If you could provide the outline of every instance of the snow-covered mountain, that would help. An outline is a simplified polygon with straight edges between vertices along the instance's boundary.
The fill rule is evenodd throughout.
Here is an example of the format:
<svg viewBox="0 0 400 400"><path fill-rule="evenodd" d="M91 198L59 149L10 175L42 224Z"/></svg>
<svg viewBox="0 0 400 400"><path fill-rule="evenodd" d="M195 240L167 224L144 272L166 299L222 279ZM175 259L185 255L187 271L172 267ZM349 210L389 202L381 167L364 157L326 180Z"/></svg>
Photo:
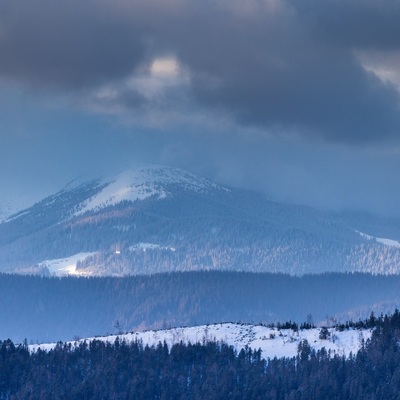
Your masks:
<svg viewBox="0 0 400 400"><path fill-rule="evenodd" d="M356 218L334 216L308 207L280 204L255 193L227 188L177 168L149 165L124 172L111 178L103 178L83 183L70 185L30 207L11 216L0 224L0 271L32 273L91 275L113 275L142 274L173 271L212 270L236 270L256 272L281 272L299 275L307 273L358 271L392 274L400 272L400 247L392 245L400 240L400 224L396 221L389 221L375 230L376 223L370 219L367 224L359 223Z"/></svg>
<svg viewBox="0 0 400 400"><path fill-rule="evenodd" d="M82 203L75 215L80 215L86 212L99 210L103 208L116 205L122 202L133 202L137 200L144 200L153 197L159 199L165 198L172 195L168 188L171 186L176 186L188 191L203 193L208 193L214 190L229 190L206 179L194 175L181 169L154 165L147 166L125 171L110 179L103 179L99 182L101 189L94 195Z"/></svg>
<svg viewBox="0 0 400 400"><path fill-rule="evenodd" d="M60 221L90 212L94 212L126 202L142 201L150 198L161 199L172 197L174 192L178 190L196 193L211 194L212 192L227 191L230 190L209 180L195 175L181 169L157 165L147 165L130 170L126 170L117 175L109 177L104 177L85 182L78 180L72 182L55 194L47 197L28 208L23 209L23 204L34 203L27 200L23 201L20 196L16 199L0 201L2 205L0 212L3 217L0 222L10 222L16 219L26 218L45 217L50 214L56 213Z"/></svg>
<svg viewBox="0 0 400 400"><path fill-rule="evenodd" d="M371 337L371 330L363 329L348 329L340 331L335 328L329 328L322 333L323 328L303 329L296 331L289 329L279 329L262 325L227 323L215 324L159 330L140 331L131 333L84 339L70 342L72 346L77 346L84 341L90 342L95 339L106 342L114 343L116 339L127 342L140 341L143 345L155 346L159 343L165 343L171 348L174 344L183 343L206 343L210 341L223 342L235 348L238 352L246 347L256 350L261 349L263 359L271 358L295 357L298 352L298 346L305 339L313 350L317 351L324 348L334 354L347 356L357 353L363 343ZM29 349L33 352L39 349L48 351L56 347L55 343L30 345Z"/></svg>

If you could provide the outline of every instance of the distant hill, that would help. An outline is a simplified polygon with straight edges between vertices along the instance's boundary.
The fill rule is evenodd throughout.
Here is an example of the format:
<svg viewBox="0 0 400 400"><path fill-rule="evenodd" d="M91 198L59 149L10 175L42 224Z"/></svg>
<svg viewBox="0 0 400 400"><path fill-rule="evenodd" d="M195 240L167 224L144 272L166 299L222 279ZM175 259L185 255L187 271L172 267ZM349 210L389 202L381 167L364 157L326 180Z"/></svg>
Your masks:
<svg viewBox="0 0 400 400"><path fill-rule="evenodd" d="M307 207L277 203L260 194L224 187L180 169L151 165L124 172L110 179L100 179L67 188L6 219L0 225L0 271L52 275L72 274L84 276L117 276L180 271L217 270L285 273L300 275L309 273L357 271L388 274L397 274L400 270L400 221L378 219L374 217L362 218L356 214L334 215Z"/></svg>
<svg viewBox="0 0 400 400"><path fill-rule="evenodd" d="M179 327L167 329L139 331L92 338L84 338L70 342L73 347L79 347L83 342L90 343L95 340L107 343L115 343L116 339L127 344L138 341L145 346L155 346L166 343L169 349L174 345L181 343L188 345L199 343L205 345L209 342L221 342L233 347L238 353L243 349L249 348L255 351L261 350L261 356L265 359L281 358L286 357L297 357L299 344L303 341L307 341L311 350L318 351L322 349L333 352L340 356L348 357L351 353L355 356L364 342L371 338L372 329L339 329L331 327L299 329L298 325L295 329L250 324L222 323L187 327ZM48 351L53 349L58 345L55 343L29 345L30 352L35 352L39 349Z"/></svg>
<svg viewBox="0 0 400 400"><path fill-rule="evenodd" d="M292 321L331 324L335 322L368 318L373 310L378 315L382 312L391 312L400 305L400 276L376 276L365 274L339 274L335 273L297 277L282 274L229 272L197 272L173 273L115 278L111 277L94 278L25 276L0 273L0 340L8 338L18 341L44 341L71 340L75 337L85 337L137 330L154 329L226 322L269 323Z"/></svg>

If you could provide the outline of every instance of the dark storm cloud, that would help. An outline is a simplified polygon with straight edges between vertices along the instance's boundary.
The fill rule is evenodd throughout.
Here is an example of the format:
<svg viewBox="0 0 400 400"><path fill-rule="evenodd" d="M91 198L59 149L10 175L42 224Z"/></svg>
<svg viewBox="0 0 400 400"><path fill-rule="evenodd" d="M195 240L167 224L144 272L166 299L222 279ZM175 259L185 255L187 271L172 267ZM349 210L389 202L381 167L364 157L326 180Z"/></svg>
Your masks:
<svg viewBox="0 0 400 400"><path fill-rule="evenodd" d="M376 48L380 50L399 49L400 43L400 2L389 0L382 0L378 1L370 0L327 0L321 1L313 0L295 1L291 0L292 6L296 8L302 18L308 18L307 22L313 30L313 33L322 39L338 44L343 47L351 47Z"/></svg>
<svg viewBox="0 0 400 400"><path fill-rule="evenodd" d="M253 125L275 132L296 132L321 137L326 140L349 143L364 143L391 140L399 136L399 94L393 85L382 81L362 66L355 54L355 50L384 49L396 50L400 47L399 6L394 2L386 0L381 2L332 0L327 1L307 0L303 2L267 1L210 1L200 2L187 0L109 1L68 2L15 0L2 7L0 21L0 72L2 76L38 85L55 84L70 90L123 80L155 58L173 54L190 76L188 92L192 102L209 110L221 110L243 125ZM136 108L139 100L144 101L133 87L114 98L126 107ZM178 108L173 95L168 100Z"/></svg>
<svg viewBox="0 0 400 400"><path fill-rule="evenodd" d="M57 85L69 89L79 89L83 87L104 83L116 77L127 75L142 61L144 53L143 39L128 22L114 15L108 7L97 6L95 1L50 1L46 0L30 1L21 0L3 3L0 7L0 72L2 76L23 81L35 86Z"/></svg>
<svg viewBox="0 0 400 400"><path fill-rule="evenodd" d="M207 105L228 109L241 123L319 135L329 140L344 142L362 142L377 141L399 134L399 95L394 87L384 83L364 69L353 53L350 43L341 46L315 34L317 22L320 14L304 15L280 1L274 11L267 7L261 7L250 14L236 15L226 18L222 13L207 17L208 25L200 21L192 21L190 40L179 42L179 58L187 64L192 72L193 90L198 99ZM320 5L321 19L325 18L324 9ZM338 23L335 31L340 34L341 27Z"/></svg>

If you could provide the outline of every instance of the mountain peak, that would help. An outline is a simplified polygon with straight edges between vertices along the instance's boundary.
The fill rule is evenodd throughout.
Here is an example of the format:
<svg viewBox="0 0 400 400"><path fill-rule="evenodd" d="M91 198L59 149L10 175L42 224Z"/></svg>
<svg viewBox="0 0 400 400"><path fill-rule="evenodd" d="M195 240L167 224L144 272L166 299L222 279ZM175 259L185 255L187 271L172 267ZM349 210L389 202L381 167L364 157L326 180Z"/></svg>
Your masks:
<svg viewBox="0 0 400 400"><path fill-rule="evenodd" d="M155 196L161 199L171 196L170 188L174 186L184 190L198 192L209 192L215 190L222 190L227 191L227 189L212 182L204 178L200 177L178 168L164 166L152 164L148 164L137 168L126 170L113 177L100 179L99 183L102 188L99 192L85 201L75 215L79 215L84 213L105 207L115 205L123 201L128 201L143 200L150 197Z"/></svg>

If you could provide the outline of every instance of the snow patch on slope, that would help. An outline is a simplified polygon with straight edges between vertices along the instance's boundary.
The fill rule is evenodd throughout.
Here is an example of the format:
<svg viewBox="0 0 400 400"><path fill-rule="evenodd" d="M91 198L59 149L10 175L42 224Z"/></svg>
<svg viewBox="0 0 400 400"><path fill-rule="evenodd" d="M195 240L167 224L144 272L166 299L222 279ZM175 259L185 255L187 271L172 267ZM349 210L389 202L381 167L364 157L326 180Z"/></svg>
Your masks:
<svg viewBox="0 0 400 400"><path fill-rule="evenodd" d="M47 260L44 261L39 264L40 267L47 267L51 275L59 276L74 275L79 276L86 275L84 271L81 271L76 269L78 261L83 261L86 257L92 256L96 254L96 252L88 252L86 253L82 252L77 254L76 254L69 257L57 259Z"/></svg>
<svg viewBox="0 0 400 400"><path fill-rule="evenodd" d="M212 189L228 190L211 182L204 178L199 177L185 171L176 168L153 165L147 166L125 171L115 177L109 181L104 181L105 187L100 192L84 202L82 206L74 215L78 215L101 208L115 205L123 201L130 201L143 200L152 196L160 198L165 198L171 194L165 188L169 185L178 185L185 190L189 190L199 192L206 192Z"/></svg>
<svg viewBox="0 0 400 400"><path fill-rule="evenodd" d="M307 340L312 349L317 351L323 348L336 354L346 356L357 353L363 342L371 337L371 330L359 330L351 329L340 332L333 328L329 328L329 339L320 339L320 328L295 331L288 329L277 329L259 325L253 325L229 323L220 324L204 325L192 327L186 327L163 330L154 330L102 337L83 339L70 343L75 346L84 341L98 340L106 342L114 343L117 337L122 341L128 342L141 341L145 345L154 346L165 341L170 349L172 345L182 342L186 344L191 343L206 343L210 341L216 341L223 342L234 347L238 351L248 346L254 350L261 349L263 359L272 358L293 357L297 355L299 343L303 340ZM31 352L40 349L49 351L55 347L55 343L49 344L29 345Z"/></svg>
<svg viewBox="0 0 400 400"><path fill-rule="evenodd" d="M144 252L146 252L146 250L168 250L174 252L177 250L173 247L167 247L156 244L150 243L137 243L136 245L130 246L129 247L129 251L133 252L131 251L141 250Z"/></svg>
<svg viewBox="0 0 400 400"><path fill-rule="evenodd" d="M380 238L376 237L360 232L356 230L356 232L360 234L362 237L368 240L374 240L377 242L387 246L395 247L400 248L400 242L398 241L386 238Z"/></svg>

